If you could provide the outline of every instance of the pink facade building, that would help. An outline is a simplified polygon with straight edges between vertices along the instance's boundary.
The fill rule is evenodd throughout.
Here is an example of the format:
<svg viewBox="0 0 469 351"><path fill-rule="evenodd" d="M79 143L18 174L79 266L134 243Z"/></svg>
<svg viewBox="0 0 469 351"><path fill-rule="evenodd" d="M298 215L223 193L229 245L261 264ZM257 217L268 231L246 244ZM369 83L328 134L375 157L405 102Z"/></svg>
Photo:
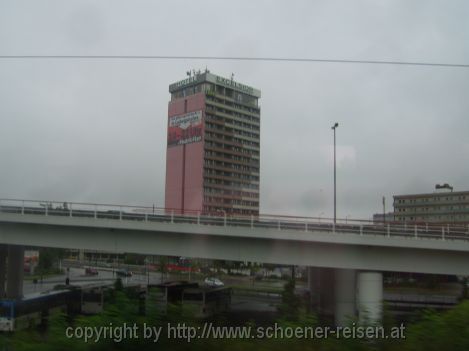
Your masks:
<svg viewBox="0 0 469 351"><path fill-rule="evenodd" d="M247 215L259 215L259 180L260 134L260 109L258 102L260 91L231 79L223 78L206 71L193 74L188 78L170 85L171 100L168 107L168 132L166 166L165 208L176 213L228 214Z"/></svg>

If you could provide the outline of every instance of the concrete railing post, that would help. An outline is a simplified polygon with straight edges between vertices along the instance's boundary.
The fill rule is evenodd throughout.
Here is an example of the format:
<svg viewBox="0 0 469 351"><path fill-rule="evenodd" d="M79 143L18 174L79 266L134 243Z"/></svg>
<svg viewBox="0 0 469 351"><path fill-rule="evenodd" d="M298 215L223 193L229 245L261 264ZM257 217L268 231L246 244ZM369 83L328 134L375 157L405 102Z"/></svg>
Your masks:
<svg viewBox="0 0 469 351"><path fill-rule="evenodd" d="M251 230L254 226L254 217L255 216L251 215Z"/></svg>
<svg viewBox="0 0 469 351"><path fill-rule="evenodd" d="M280 230L281 230L281 227L280 220L278 220L278 224L277 229Z"/></svg>
<svg viewBox="0 0 469 351"><path fill-rule="evenodd" d="M148 213L145 213L145 222L149 221L148 220Z"/></svg>
<svg viewBox="0 0 469 351"><path fill-rule="evenodd" d="M360 235L363 235L363 226L364 225L360 224Z"/></svg>
<svg viewBox="0 0 469 351"><path fill-rule="evenodd" d="M70 202L70 209L69 216L72 217L72 205Z"/></svg>
<svg viewBox="0 0 469 351"><path fill-rule="evenodd" d="M416 239L418 236L418 229L417 225L414 225L414 235Z"/></svg>
<svg viewBox="0 0 469 351"><path fill-rule="evenodd" d="M308 224L309 223L305 222L305 232L309 231L308 230Z"/></svg>
<svg viewBox="0 0 469 351"><path fill-rule="evenodd" d="M200 211L198 211L197 214L197 224L200 225Z"/></svg>
<svg viewBox="0 0 469 351"><path fill-rule="evenodd" d="M24 215L24 199L22 202L22 207L21 214Z"/></svg>
<svg viewBox="0 0 469 351"><path fill-rule="evenodd" d="M443 225L442 228L442 240L445 240L445 229Z"/></svg>
<svg viewBox="0 0 469 351"><path fill-rule="evenodd" d="M171 213L171 223L174 223L174 210L172 210Z"/></svg>
<svg viewBox="0 0 469 351"><path fill-rule="evenodd" d="M390 224L387 224L387 236L390 237Z"/></svg>
<svg viewBox="0 0 469 351"><path fill-rule="evenodd" d="M48 216L48 205L46 202L45 207L45 216Z"/></svg>
<svg viewBox="0 0 469 351"><path fill-rule="evenodd" d="M224 212L224 224L225 228L227 224L227 215L225 210Z"/></svg>
<svg viewBox="0 0 469 351"><path fill-rule="evenodd" d="M97 205L94 205L94 218L97 219Z"/></svg>

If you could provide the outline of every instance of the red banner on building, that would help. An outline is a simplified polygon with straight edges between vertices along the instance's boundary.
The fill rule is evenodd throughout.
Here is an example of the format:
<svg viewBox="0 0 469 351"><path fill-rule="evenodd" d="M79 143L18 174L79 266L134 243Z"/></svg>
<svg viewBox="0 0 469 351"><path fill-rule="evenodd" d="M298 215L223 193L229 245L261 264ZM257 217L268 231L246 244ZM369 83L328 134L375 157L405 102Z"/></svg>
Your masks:
<svg viewBox="0 0 469 351"><path fill-rule="evenodd" d="M196 142L200 142L202 139L202 111L197 111L191 112L181 115L169 117L168 132L168 146L182 145Z"/></svg>

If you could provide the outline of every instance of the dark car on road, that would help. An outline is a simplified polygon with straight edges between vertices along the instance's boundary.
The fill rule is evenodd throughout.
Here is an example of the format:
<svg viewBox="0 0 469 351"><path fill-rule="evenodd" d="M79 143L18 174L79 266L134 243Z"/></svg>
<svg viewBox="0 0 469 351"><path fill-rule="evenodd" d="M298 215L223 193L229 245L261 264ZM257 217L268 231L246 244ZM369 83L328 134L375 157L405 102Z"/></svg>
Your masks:
<svg viewBox="0 0 469 351"><path fill-rule="evenodd" d="M88 268L85 269L85 274L88 275L98 275L98 271L97 269L88 267Z"/></svg>

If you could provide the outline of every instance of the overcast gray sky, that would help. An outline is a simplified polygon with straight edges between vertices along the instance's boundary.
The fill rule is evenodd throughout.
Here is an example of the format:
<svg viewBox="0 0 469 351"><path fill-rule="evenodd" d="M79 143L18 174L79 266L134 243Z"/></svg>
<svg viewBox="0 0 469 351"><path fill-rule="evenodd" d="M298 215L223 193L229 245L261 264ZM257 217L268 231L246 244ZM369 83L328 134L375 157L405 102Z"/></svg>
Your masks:
<svg viewBox="0 0 469 351"><path fill-rule="evenodd" d="M365 218L382 211L381 198L385 195L390 209L393 194L431 192L437 182L448 182L458 190L469 190L469 68L456 68L314 63L209 61L71 60L4 60L0 61L0 197L156 205L164 205L164 190L168 85L185 77L186 70L208 68L214 73L229 77L233 71L236 80L261 89L261 212L332 217L333 181L332 124L337 121L338 169L338 215ZM0 55L162 55L259 56L469 63L469 1L394 0L390 1L248 1L78 1L0 1Z"/></svg>

